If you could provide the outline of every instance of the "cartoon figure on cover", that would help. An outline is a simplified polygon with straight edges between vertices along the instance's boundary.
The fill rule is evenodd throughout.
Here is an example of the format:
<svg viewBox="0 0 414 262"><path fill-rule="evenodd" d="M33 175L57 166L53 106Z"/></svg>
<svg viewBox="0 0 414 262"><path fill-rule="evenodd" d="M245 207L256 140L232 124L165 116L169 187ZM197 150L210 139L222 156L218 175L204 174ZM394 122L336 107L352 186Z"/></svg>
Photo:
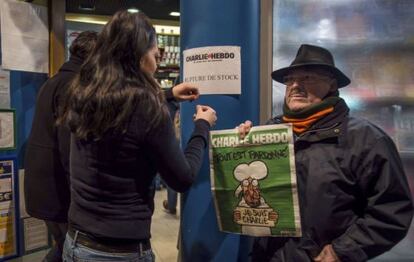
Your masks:
<svg viewBox="0 0 414 262"><path fill-rule="evenodd" d="M262 195L261 196L259 181L265 179L269 173L266 164L261 161L254 161L249 164L244 163L239 165L234 169L233 174L236 180L240 181L240 184L235 191L235 197L240 199L238 204L233 213L234 217L234 222L241 225L242 228L241 233L243 234L257 236L266 236L271 235L271 227L274 227L278 219L278 213L268 205Z"/></svg>

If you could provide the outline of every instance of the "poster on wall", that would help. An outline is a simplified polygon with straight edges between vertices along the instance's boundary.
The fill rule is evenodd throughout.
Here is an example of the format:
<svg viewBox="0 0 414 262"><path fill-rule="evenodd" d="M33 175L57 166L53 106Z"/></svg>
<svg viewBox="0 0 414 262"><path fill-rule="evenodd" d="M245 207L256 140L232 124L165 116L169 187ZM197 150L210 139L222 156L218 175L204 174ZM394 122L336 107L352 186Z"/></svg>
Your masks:
<svg viewBox="0 0 414 262"><path fill-rule="evenodd" d="M199 88L200 94L241 94L241 61L240 46L209 46L183 50L183 78L184 82L190 82L195 84Z"/></svg>
<svg viewBox="0 0 414 262"><path fill-rule="evenodd" d="M17 255L16 224L15 192L14 188L15 174L15 158L0 158L0 258L3 258L15 255Z"/></svg>
<svg viewBox="0 0 414 262"><path fill-rule="evenodd" d="M20 215L20 225L22 225L20 228L20 236L23 241L20 242L23 243L23 248L22 250L24 255L39 251L39 250L46 249L50 247L50 239L48 233L47 227L45 221L35 218L31 217L27 212L25 207L24 186L24 169L19 169L18 173L19 187L19 193Z"/></svg>
<svg viewBox="0 0 414 262"><path fill-rule="evenodd" d="M48 22L47 7L15 0L0 0L1 40L2 65L4 69L44 73L48 73L49 61L49 29Z"/></svg>
<svg viewBox="0 0 414 262"><path fill-rule="evenodd" d="M45 221L31 217L27 218L24 218L23 221L24 246L25 253L29 253L36 250L47 247L49 243L48 232L47 227Z"/></svg>
<svg viewBox="0 0 414 262"><path fill-rule="evenodd" d="M2 70L4 69L0 66L0 108L4 108L6 109L10 108L10 72L6 70Z"/></svg>
<svg viewBox="0 0 414 262"><path fill-rule="evenodd" d="M288 236L297 237L301 236L301 229L297 191L296 175L293 146L293 132L290 124L255 126L244 139L240 139L237 129L211 131L210 138L210 166L211 184L219 227L221 231L253 236Z"/></svg>
<svg viewBox="0 0 414 262"><path fill-rule="evenodd" d="M15 110L9 109L0 109L0 150L6 150L15 149L16 147L16 133L15 122L16 124L15 117Z"/></svg>

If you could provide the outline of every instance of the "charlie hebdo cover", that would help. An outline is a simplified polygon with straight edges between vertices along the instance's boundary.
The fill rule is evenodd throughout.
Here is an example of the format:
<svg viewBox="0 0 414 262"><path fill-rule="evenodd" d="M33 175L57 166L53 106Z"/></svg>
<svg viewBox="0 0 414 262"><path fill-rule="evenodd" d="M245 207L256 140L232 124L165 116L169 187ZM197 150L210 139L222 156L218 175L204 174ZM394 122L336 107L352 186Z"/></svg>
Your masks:
<svg viewBox="0 0 414 262"><path fill-rule="evenodd" d="M257 126L252 128L247 136L241 141L237 129L210 131L210 167L211 185L219 227L221 231L252 236L280 236L301 237L301 226L297 190L292 128L290 124L276 124L278 125Z"/></svg>

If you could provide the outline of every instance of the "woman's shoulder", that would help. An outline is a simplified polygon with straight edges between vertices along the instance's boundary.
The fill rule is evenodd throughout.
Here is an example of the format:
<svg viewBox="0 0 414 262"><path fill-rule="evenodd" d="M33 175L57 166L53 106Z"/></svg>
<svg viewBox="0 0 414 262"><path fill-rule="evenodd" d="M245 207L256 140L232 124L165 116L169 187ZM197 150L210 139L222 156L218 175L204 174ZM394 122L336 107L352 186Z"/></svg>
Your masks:
<svg viewBox="0 0 414 262"><path fill-rule="evenodd" d="M158 128L165 128L172 124L168 111L168 106L162 102L158 104L154 104L150 106L147 104L140 104L138 101L134 106L132 110L131 116L129 120L128 125L130 128L134 128L136 130L147 131L152 130Z"/></svg>

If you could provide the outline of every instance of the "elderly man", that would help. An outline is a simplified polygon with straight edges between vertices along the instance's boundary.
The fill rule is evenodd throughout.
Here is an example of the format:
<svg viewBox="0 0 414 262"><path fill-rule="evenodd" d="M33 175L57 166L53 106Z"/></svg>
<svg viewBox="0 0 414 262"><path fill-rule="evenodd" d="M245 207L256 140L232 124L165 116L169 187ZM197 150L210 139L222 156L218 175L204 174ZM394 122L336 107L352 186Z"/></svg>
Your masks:
<svg viewBox="0 0 414 262"><path fill-rule="evenodd" d="M302 238L256 238L252 253L252 261L269 261L365 261L390 249L406 235L413 215L412 199L399 155L393 141L381 129L367 121L349 116L349 108L343 99L339 97L338 89L347 86L350 82L349 78L335 67L333 57L329 51L321 47L309 45L302 45L290 66L272 72L272 79L286 85L285 102L282 116L278 116L270 120L268 124L291 123L295 134L295 156L299 199L302 227ZM249 131L252 123L247 121L238 127L242 138Z"/></svg>

